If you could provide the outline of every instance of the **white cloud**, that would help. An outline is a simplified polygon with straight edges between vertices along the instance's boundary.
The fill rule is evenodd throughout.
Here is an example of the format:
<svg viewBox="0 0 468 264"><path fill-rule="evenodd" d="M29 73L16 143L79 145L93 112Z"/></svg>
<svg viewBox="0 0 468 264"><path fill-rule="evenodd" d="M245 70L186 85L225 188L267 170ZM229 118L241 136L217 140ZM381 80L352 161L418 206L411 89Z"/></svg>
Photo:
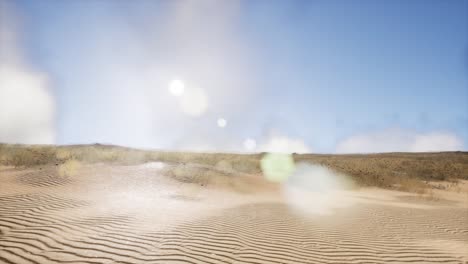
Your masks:
<svg viewBox="0 0 468 264"><path fill-rule="evenodd" d="M0 93L0 142L9 143L44 144L54 143L55 139L54 114L54 100L48 88L47 76L43 74L30 69L22 60L22 53L18 44L17 38L16 21L12 15L12 9L8 6L6 2L2 2L0 14Z"/></svg>
<svg viewBox="0 0 468 264"><path fill-rule="evenodd" d="M287 153L294 153L292 152L301 153L307 153L311 151L304 141L300 139L291 138L284 136L270 136L264 144L260 145L259 150L264 152Z"/></svg>
<svg viewBox="0 0 468 264"><path fill-rule="evenodd" d="M440 132L418 133L411 131L400 129L389 129L385 130L366 134L352 136L338 143L336 150L339 153L366 153L389 152L417 152L440 151L450 151L461 150L463 147L463 142L457 135L447 132Z"/></svg>
<svg viewBox="0 0 468 264"><path fill-rule="evenodd" d="M55 133L54 128L54 105L52 95L46 90L47 82L45 76L39 73L28 71L21 68L4 65L0 65L0 142L13 143L40 144L49 144L54 142Z"/></svg>
<svg viewBox="0 0 468 264"><path fill-rule="evenodd" d="M203 89L198 89L194 88L194 89L189 90L182 95L180 101L179 101L182 111L186 114L192 116L196 116L194 117L200 116L205 113L208 107L208 99L206 94Z"/></svg>
<svg viewBox="0 0 468 264"><path fill-rule="evenodd" d="M461 139L454 134L446 133L439 133L435 132L437 133L432 133L417 135L412 145L410 151L414 152L437 151L448 151L461 150L463 147L463 143Z"/></svg>
<svg viewBox="0 0 468 264"><path fill-rule="evenodd" d="M250 152L255 150L257 144L255 140L251 138L248 138L244 140L243 145L245 150Z"/></svg>

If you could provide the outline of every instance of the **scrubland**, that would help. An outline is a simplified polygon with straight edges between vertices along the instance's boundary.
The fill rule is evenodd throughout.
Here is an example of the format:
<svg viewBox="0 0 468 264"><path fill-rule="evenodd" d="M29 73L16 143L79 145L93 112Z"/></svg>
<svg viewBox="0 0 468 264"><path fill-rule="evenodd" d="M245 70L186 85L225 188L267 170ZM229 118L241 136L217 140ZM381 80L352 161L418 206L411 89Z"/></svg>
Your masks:
<svg viewBox="0 0 468 264"><path fill-rule="evenodd" d="M49 145L18 145L0 144L0 164L17 167L29 167L51 165L61 166L64 174L67 167L76 167L80 163L112 163L122 165L132 165L150 162L162 162L180 165L177 169L171 172L176 178L182 181L196 181L205 182L219 174L233 174L238 173L261 174L260 161L266 153L248 154L179 152L134 149L117 146L96 144L90 145L53 146ZM358 186L372 186L386 188L394 188L406 191L421 192L424 188L437 185L429 185L430 182L468 180L468 152L441 152L437 153L392 153L336 155L328 154L292 154L295 162L318 164L325 166L337 172L349 175ZM183 168L183 164L195 164L199 166Z"/></svg>
<svg viewBox="0 0 468 264"><path fill-rule="evenodd" d="M212 263L289 263L468 263L468 152L420 153L397 153L346 155L294 154L285 158L265 153L252 154L196 153L141 150L108 145L40 146L10 145L2 144L0 148L0 263ZM293 173L286 178L267 177L274 168Z"/></svg>

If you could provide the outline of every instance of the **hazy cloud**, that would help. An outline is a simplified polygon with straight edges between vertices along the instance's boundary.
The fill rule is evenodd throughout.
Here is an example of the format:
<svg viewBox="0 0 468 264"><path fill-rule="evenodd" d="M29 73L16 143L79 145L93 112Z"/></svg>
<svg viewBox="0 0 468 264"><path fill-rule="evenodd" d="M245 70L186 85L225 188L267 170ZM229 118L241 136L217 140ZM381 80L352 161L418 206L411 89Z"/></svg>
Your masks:
<svg viewBox="0 0 468 264"><path fill-rule="evenodd" d="M285 136L270 136L265 143L259 146L259 151L267 152L284 153L306 153L311 152L310 149L305 142L301 139L294 138L290 138Z"/></svg>
<svg viewBox="0 0 468 264"><path fill-rule="evenodd" d="M140 5L129 5L134 15L124 16L113 7L113 2L101 2L105 9L94 8L92 12L85 12L93 2L78 2L73 10L67 8L63 26L50 29L45 39L64 33L62 28L77 28L69 38L70 44L51 51L58 59L55 65L58 79L67 80L65 84L60 83L61 103L60 143L81 143L102 142L139 147L171 149L230 151L232 146L242 146L242 139L237 138L234 124L221 131L216 122L220 116L229 121L240 113L239 109L246 109L255 102L255 91L249 68L252 63L249 49L237 31L238 2L210 1L175 1L166 3L148 2L148 9L142 10ZM77 104L86 105L86 109L76 108ZM149 7L154 8L155 12L148 12ZM79 126L87 129L76 130Z"/></svg>
<svg viewBox="0 0 468 264"><path fill-rule="evenodd" d="M461 150L463 147L462 139L453 133L445 132L439 132L419 133L402 129L389 129L385 130L366 134L352 136L345 139L337 144L336 152L341 153L364 153L387 152L416 152L439 151L452 151Z"/></svg>
<svg viewBox="0 0 468 264"><path fill-rule="evenodd" d="M0 1L0 142L13 143L26 143L47 144L54 143L55 139L54 114L54 102L53 97L48 87L47 76L43 73L31 69L24 61L20 46L18 44L17 18L13 14L13 10L6 1Z"/></svg>

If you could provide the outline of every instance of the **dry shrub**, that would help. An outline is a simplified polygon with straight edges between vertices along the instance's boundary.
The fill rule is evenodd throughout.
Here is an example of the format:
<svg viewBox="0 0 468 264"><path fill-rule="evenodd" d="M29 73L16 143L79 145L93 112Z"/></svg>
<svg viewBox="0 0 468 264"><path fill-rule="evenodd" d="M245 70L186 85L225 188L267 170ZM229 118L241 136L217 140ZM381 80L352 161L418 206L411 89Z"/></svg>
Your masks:
<svg viewBox="0 0 468 264"><path fill-rule="evenodd" d="M185 183L194 184L202 186L214 186L224 188L228 188L231 190L242 193L248 193L254 191L255 189L250 182L246 181L245 177L240 176L234 171L230 171L224 166L229 166L228 163L220 162L222 168L218 167L199 165L193 164L189 165L181 164L166 168L163 174L175 180Z"/></svg>
<svg viewBox="0 0 468 264"><path fill-rule="evenodd" d="M206 185L210 184L219 185L226 185L230 179L236 178L236 172L225 168L219 168L212 166L201 165L195 164L179 164L172 166L168 167L164 170L164 174L169 176L175 180L187 183L193 183L201 185Z"/></svg>
<svg viewBox="0 0 468 264"><path fill-rule="evenodd" d="M408 178L401 178L395 186L398 190L415 193L422 195L426 193L429 189L430 186L429 186L422 181L420 180Z"/></svg>
<svg viewBox="0 0 468 264"><path fill-rule="evenodd" d="M222 160L218 162L217 162L215 166L215 167L217 170L226 171L230 172L233 171L233 168L230 162L226 160Z"/></svg>
<svg viewBox="0 0 468 264"><path fill-rule="evenodd" d="M59 165L58 170L58 174L63 177L71 177L76 175L81 166L81 164L79 161L72 159L65 161L64 163Z"/></svg>
<svg viewBox="0 0 468 264"><path fill-rule="evenodd" d="M33 146L11 145L3 145L0 149L0 155L2 164L7 165L18 167L30 167L52 163L56 162L55 155L55 151L54 147L50 146Z"/></svg>
<svg viewBox="0 0 468 264"><path fill-rule="evenodd" d="M74 158L70 149L66 148L58 148L56 151L56 158L61 161L69 160L70 159Z"/></svg>
<svg viewBox="0 0 468 264"><path fill-rule="evenodd" d="M113 162L118 160L119 154L118 152L111 149L107 149L96 146L83 146L85 147L70 148L70 156L81 161L90 163L103 162Z"/></svg>
<svg viewBox="0 0 468 264"><path fill-rule="evenodd" d="M254 174L261 173L260 164L262 154L244 155L239 154L145 151L115 146L95 144L91 145L59 146L35 146L0 144L0 164L29 167L48 164L61 164L71 160L87 163L101 162L123 164L137 164L150 161L157 161L175 164L181 164L200 165L183 168L179 168L176 177L184 181L206 183L210 178L228 172L232 174L241 173ZM324 165L338 172L351 176L356 183L361 186L373 186L387 188L395 188L395 186L402 186L401 188L418 192L420 184L429 181L444 181L450 179L463 179L468 180L468 152L444 152L440 153L395 153L351 155L294 154L295 162L304 162ZM211 166L212 170L206 169Z"/></svg>
<svg viewBox="0 0 468 264"><path fill-rule="evenodd" d="M146 154L146 160L157 161L171 163L194 164L198 164L200 165L229 167L233 170L245 173L256 173L260 172L260 164L259 166L260 155L247 155L237 154L215 153L198 153L176 152L151 152Z"/></svg>
<svg viewBox="0 0 468 264"><path fill-rule="evenodd" d="M239 156L241 157L235 157L231 162L233 169L240 172L252 174L259 173L261 172L260 163L260 157L245 157Z"/></svg>
<svg viewBox="0 0 468 264"><path fill-rule="evenodd" d="M22 166L27 167L50 164L60 164L64 163L68 160L77 160L81 162L92 163L101 162L127 164L138 164L146 161L145 156L146 152L144 151L119 147L102 145L95 144L95 145L61 146L44 146L40 145L36 146L16 145L0 144L0 163L7 165L12 165L18 167Z"/></svg>
<svg viewBox="0 0 468 264"><path fill-rule="evenodd" d="M418 185L422 184L426 181L443 181L449 179L468 179L468 152L443 152L441 153L394 153L372 154L330 155L307 154L305 155L295 155L296 161L304 161L322 164L353 177L356 183L362 186L374 186L386 188L393 188L397 185L408 185L406 189L415 189L414 184Z"/></svg>
<svg viewBox="0 0 468 264"><path fill-rule="evenodd" d="M195 166L180 165L172 167L166 170L166 174L172 178L178 181L186 183L192 183L202 185L202 186L207 185L211 182L216 175L213 171L207 168L203 167Z"/></svg>
<svg viewBox="0 0 468 264"><path fill-rule="evenodd" d="M140 163L145 162L145 152L143 151L129 149L111 146L97 145L91 145L89 146L83 146L63 147L57 150L57 159L64 161L70 159L74 159L78 160L82 162L91 163L96 163L101 162L108 163L131 164L136 164Z"/></svg>
<svg viewBox="0 0 468 264"><path fill-rule="evenodd" d="M6 156L4 155L0 155L0 164L7 165L8 161L7 163L8 160Z"/></svg>

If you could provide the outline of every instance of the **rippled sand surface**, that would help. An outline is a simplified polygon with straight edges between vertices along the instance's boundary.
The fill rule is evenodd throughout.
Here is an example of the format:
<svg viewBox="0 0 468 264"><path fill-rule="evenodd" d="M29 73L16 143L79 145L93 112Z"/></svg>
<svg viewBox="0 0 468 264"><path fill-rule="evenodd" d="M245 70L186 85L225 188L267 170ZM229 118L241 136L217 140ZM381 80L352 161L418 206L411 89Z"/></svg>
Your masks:
<svg viewBox="0 0 468 264"><path fill-rule="evenodd" d="M410 194L376 189L357 190L340 193L333 202L323 200L319 194L305 195L299 206L286 196L281 186L264 182L260 175L232 175L210 184L179 181L166 173L174 165L152 164L133 166L114 166L98 164L82 166L74 175L61 175L55 166L23 170L6 167L0 168L0 263L468 263L468 201L463 198L450 200L426 200Z"/></svg>

